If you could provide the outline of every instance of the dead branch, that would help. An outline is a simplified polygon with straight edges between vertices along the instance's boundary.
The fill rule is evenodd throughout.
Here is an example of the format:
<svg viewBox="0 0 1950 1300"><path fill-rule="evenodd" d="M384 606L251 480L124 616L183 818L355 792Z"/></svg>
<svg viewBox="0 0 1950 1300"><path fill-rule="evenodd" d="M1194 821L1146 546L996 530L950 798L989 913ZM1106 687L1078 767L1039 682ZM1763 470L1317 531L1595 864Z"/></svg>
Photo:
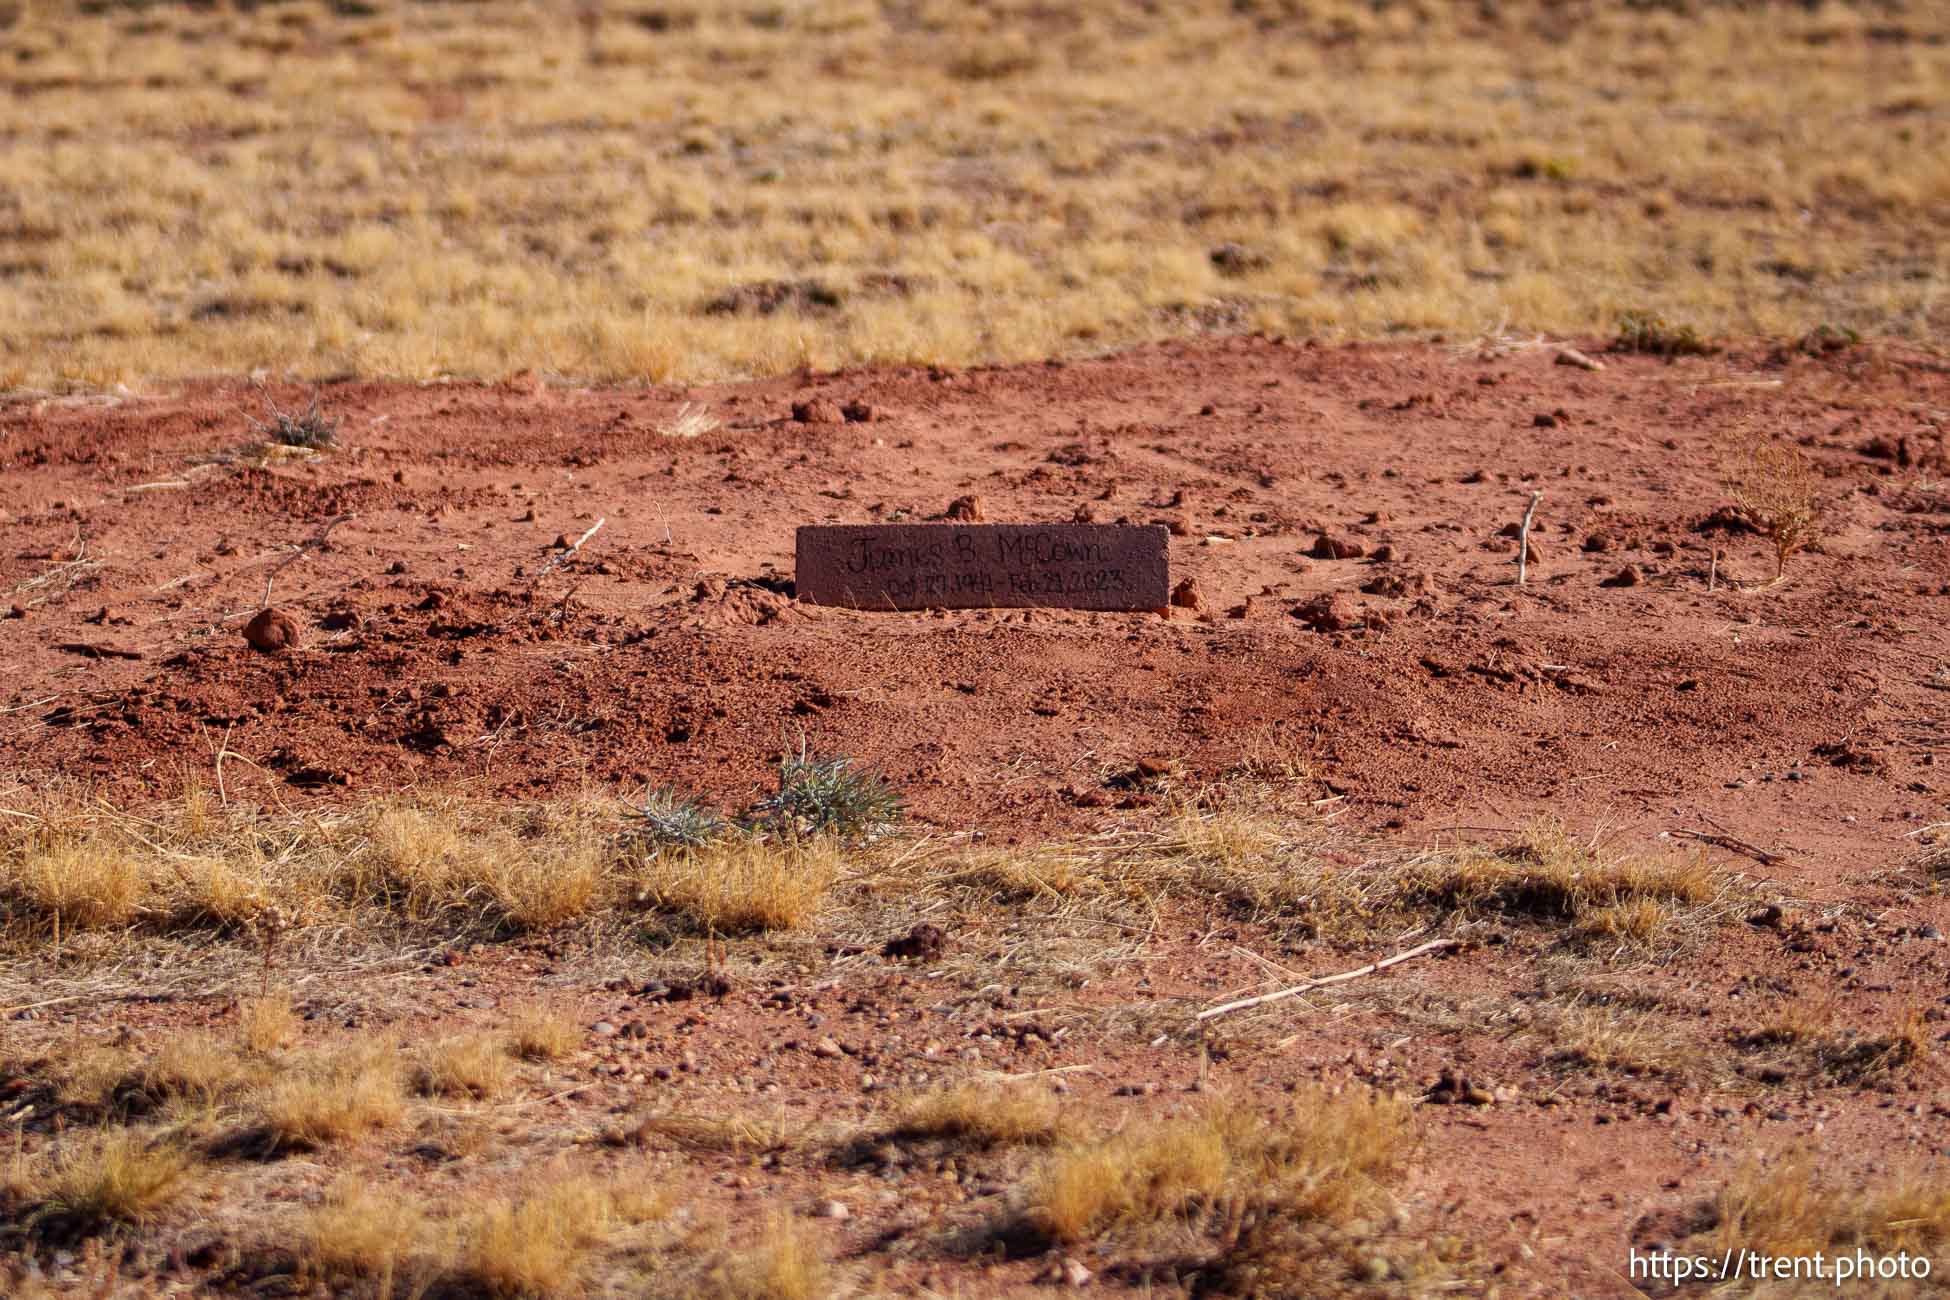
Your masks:
<svg viewBox="0 0 1950 1300"><path fill-rule="evenodd" d="M1785 857L1736 838L1727 835L1685 830L1674 830L1667 833L1676 837L1698 841L1747 856L1763 865L1770 866L1786 862Z"/></svg>
<svg viewBox="0 0 1950 1300"><path fill-rule="evenodd" d="M1310 980L1304 983L1268 993L1227 1003L1198 1013L1194 1020L1201 1022L1236 1011L1279 1001L1321 987L1354 980L1433 952L1462 948L1464 941L1455 937L1434 940L1360 968Z"/></svg>
<svg viewBox="0 0 1950 1300"><path fill-rule="evenodd" d="M1543 494L1541 491L1533 491L1527 508L1522 520L1519 533L1518 564L1519 572L1518 581L1520 586L1525 585L1527 581L1527 564L1529 552L1529 537L1534 516Z"/></svg>

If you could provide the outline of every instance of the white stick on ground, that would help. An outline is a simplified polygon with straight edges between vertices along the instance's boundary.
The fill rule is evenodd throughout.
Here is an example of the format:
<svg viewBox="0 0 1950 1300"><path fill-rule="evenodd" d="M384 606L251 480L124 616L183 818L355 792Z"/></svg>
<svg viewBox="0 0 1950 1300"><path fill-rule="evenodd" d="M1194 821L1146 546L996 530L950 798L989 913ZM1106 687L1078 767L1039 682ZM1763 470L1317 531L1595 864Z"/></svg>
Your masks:
<svg viewBox="0 0 1950 1300"><path fill-rule="evenodd" d="M1527 563L1529 551L1528 540L1535 512L1543 494L1541 491L1533 491L1520 527L1518 564L1519 572L1519 586L1525 585L1527 581Z"/></svg>
<svg viewBox="0 0 1950 1300"><path fill-rule="evenodd" d="M1463 940L1452 938L1433 940L1390 957L1357 969L1315 979L1281 990L1231 1002L1198 1013L1195 1020L1200 1022L1233 1012L1282 1000L1321 987L1354 980L1432 952L1462 947Z"/></svg>

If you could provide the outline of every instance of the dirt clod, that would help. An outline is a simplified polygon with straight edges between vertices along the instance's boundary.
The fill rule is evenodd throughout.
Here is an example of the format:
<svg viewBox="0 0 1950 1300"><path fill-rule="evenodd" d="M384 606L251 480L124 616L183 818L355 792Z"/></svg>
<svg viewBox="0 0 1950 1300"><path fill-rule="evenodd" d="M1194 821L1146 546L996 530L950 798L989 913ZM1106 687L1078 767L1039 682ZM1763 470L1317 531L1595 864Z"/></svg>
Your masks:
<svg viewBox="0 0 1950 1300"><path fill-rule="evenodd" d="M807 425L838 425L846 423L846 417L842 407L831 399L817 398L794 403L791 414L795 422Z"/></svg>
<svg viewBox="0 0 1950 1300"><path fill-rule="evenodd" d="M296 647L300 641L300 631L297 623L281 609L267 607L254 616L244 629L244 638L253 649L266 653L277 653Z"/></svg>

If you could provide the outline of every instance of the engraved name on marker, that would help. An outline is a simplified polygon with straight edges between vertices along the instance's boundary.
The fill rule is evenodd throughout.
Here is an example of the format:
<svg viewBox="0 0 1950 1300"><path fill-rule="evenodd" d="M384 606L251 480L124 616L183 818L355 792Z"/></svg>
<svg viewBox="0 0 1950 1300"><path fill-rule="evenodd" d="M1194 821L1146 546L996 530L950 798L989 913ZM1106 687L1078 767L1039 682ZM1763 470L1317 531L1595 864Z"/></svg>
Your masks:
<svg viewBox="0 0 1950 1300"><path fill-rule="evenodd" d="M803 526L796 531L796 597L812 603L882 610L987 607L1053 607L1119 611L1159 609L1168 605L1167 528L1160 526L1073 524L1032 525L935 523L929 524Z"/></svg>

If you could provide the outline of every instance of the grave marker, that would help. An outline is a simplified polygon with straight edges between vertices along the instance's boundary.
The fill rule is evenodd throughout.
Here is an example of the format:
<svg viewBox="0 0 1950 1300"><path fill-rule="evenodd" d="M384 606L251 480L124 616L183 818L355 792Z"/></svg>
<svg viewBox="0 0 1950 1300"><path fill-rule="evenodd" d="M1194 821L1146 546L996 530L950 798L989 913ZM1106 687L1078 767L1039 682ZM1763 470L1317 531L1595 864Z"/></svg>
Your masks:
<svg viewBox="0 0 1950 1300"><path fill-rule="evenodd" d="M882 610L1032 606L1124 611L1161 609L1168 604L1167 529L1163 526L1061 524L1041 525L936 523L926 524L805 526L796 530L796 597L812 603Z"/></svg>

